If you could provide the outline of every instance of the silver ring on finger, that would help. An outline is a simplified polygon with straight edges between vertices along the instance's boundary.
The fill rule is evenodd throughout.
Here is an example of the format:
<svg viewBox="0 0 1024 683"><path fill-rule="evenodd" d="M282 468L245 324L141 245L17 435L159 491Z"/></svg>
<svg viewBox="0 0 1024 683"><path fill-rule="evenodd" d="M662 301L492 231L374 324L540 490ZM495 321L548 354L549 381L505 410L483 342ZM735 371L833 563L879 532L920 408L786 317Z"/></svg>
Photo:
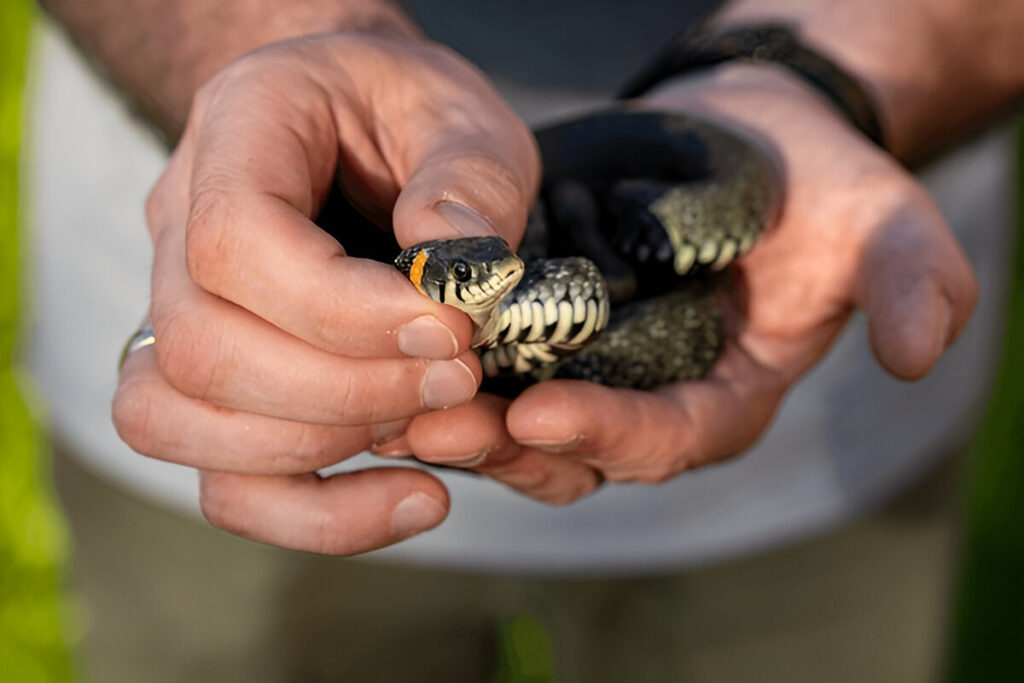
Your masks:
<svg viewBox="0 0 1024 683"><path fill-rule="evenodd" d="M129 355L145 347L155 344L154 326L150 322L146 322L128 339L121 352L118 363L118 371L121 370Z"/></svg>

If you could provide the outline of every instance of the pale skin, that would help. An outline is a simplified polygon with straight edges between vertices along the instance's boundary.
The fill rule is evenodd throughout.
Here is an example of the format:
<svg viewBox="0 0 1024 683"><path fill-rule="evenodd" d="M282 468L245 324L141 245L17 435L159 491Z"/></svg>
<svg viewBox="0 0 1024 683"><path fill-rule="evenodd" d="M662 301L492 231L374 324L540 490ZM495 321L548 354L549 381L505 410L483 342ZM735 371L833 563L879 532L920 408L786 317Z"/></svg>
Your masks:
<svg viewBox="0 0 1024 683"><path fill-rule="evenodd" d="M463 314L420 296L392 267L350 257L311 223L338 173L345 190L366 214L391 225L400 244L463 235L497 234L517 243L541 172L531 135L480 74L454 54L423 39L401 15L384 3L329 4L335 13L315 11L316 2L295 2L294 24L280 18L264 31L238 31L220 44L202 41L178 63L172 46L146 41L151 60L120 61L115 23L109 29L86 4L52 2L51 10L68 23L151 112L172 140L185 131L146 208L155 253L150 317L159 343L128 358L114 403L114 423L129 445L147 455L200 468L202 509L214 525L253 539L297 549L344 555L388 545L441 523L451 503L442 484L428 473L405 468L379 469L322 479L312 472L366 449L472 469L542 501L561 505L588 494L604 480L658 482L741 452L760 436L788 388L821 357L855 308L864 310L878 363L899 378L914 379L926 373L966 324L978 292L969 266L930 198L891 156L868 143L816 94L790 75L770 67L733 66L670 83L649 98L651 106L699 112L748 134L778 161L787 181L781 222L738 267L741 284L730 301L731 338L725 355L707 379L642 393L573 382L542 383L512 403L476 392L481 367L468 347L472 326ZM980 57L968 40L957 54L935 50L934 35L971 33L970 3L906 3L903 33L873 25L870 11L848 22L827 46L877 95L894 150L907 158L977 122L1021 92L1024 76L992 56L1000 40L990 39ZM924 78L923 92L908 93L884 66L891 63L945 73L936 61L949 59L973 76L954 128L932 123L927 102L948 103L952 86L941 78ZM732 4L722 21L792 17L811 40L827 34L831 3L795 0L784 7L751 1ZM1006 2L999 36L1022 34L1011 2ZM257 23L259 0L228 6ZM146 79L146 70L170 62L167 79ZM143 12L150 0L109 0ZM188 24L200 33L211 19L200 15ZM266 43L274 43L229 64L229 60Z"/></svg>

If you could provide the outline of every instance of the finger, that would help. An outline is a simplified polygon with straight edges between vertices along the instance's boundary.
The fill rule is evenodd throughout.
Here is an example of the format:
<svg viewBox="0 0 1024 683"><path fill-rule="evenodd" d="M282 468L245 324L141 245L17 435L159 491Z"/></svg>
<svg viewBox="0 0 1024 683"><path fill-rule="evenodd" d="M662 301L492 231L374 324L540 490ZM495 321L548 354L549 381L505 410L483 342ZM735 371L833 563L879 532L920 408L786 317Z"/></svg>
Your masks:
<svg viewBox="0 0 1024 683"><path fill-rule="evenodd" d="M855 285L855 302L866 312L872 349L881 365L896 377L909 380L920 378L933 366L967 323L978 296L977 284L968 261L935 206L922 196L917 203L904 206L886 216L863 254Z"/></svg>
<svg viewBox="0 0 1024 683"><path fill-rule="evenodd" d="M164 378L180 393L221 406L279 418L338 425L372 423L402 418L427 410L448 407L467 401L474 395L481 376L478 359L469 350L453 360L430 361L404 358L353 358L331 354L283 332L236 305L201 290L189 278L181 258L181 231L163 233L155 248L151 316L155 331L157 360Z"/></svg>
<svg viewBox="0 0 1024 683"><path fill-rule="evenodd" d="M685 470L734 455L749 447L769 422L781 398L785 383L779 375L761 366L734 345L727 348L713 374L706 379L669 385L655 392L615 389L586 382L564 381L544 382L529 389L508 408L507 423L510 434L520 443L545 451L564 453L598 470L607 480L659 483Z"/></svg>
<svg viewBox="0 0 1024 683"><path fill-rule="evenodd" d="M450 500L442 484L427 473L407 468L380 468L322 478L314 474L291 476L259 476L201 471L200 476L200 502L203 513L214 526L246 538L287 548L330 555L351 555L386 546L437 526L447 515Z"/></svg>
<svg viewBox="0 0 1024 683"><path fill-rule="evenodd" d="M242 306L259 317L318 348L346 356L452 358L469 346L473 327L465 315L422 296L392 264L345 256L342 246L294 210L275 198L210 192L196 198L188 226L186 251L188 270L193 280L207 291Z"/></svg>
<svg viewBox="0 0 1024 683"><path fill-rule="evenodd" d="M420 460L428 463L468 469L484 475L536 500L555 505L567 504L589 494L601 484L602 478L593 468L565 456L522 446L512 439L505 426L505 411L509 400L482 393L469 403L452 409L423 414L412 419L405 436L410 451Z"/></svg>
<svg viewBox="0 0 1024 683"><path fill-rule="evenodd" d="M172 152L168 163L160 177L148 194L145 205L145 213L146 225L150 235L151 243L155 244L165 228L172 226L179 229L186 224L189 208L189 187L192 143L190 138L194 135L190 130L186 130L181 140Z"/></svg>
<svg viewBox="0 0 1024 683"><path fill-rule="evenodd" d="M484 84L479 84L477 94L480 100L471 119L462 115L465 105L453 107L453 112L435 123L435 135L415 140L405 152L413 172L402 187L394 208L394 231L399 244L406 247L428 240L469 236L499 235L515 246L520 241L529 210L533 203L540 177L539 153L532 134L508 106Z"/></svg>
<svg viewBox="0 0 1024 683"><path fill-rule="evenodd" d="M133 352L127 359L121 373L112 406L113 422L121 438L136 451L147 456L184 465L228 472L256 474L291 474L306 473L334 464L366 449L372 441L370 427L336 427L276 419L260 415L227 409L180 395L159 374L152 347Z"/></svg>
<svg viewBox="0 0 1024 683"><path fill-rule="evenodd" d="M403 247L434 239L448 239L461 237L499 235L516 246L521 239L535 191L536 177L534 168L535 162L524 163L532 168L513 169L497 157L497 150L490 151L491 156L476 150L456 148L445 152L454 155L428 159L417 170L403 189L395 206L394 227L396 238Z"/></svg>
<svg viewBox="0 0 1024 683"><path fill-rule="evenodd" d="M423 297L391 265L346 257L342 247L311 221L331 186L338 161L339 142L334 133L337 125L325 103L321 109L287 105L289 101L306 103L312 98L300 82L277 81L284 92L272 91L237 76L205 90L186 138L192 153L186 252L188 269L194 281L207 291L228 300L319 348L350 356L415 356L451 358L467 347L473 330L465 315ZM360 125L347 127L346 152L369 149ZM384 163L367 151L360 151L360 167ZM432 323L433 331L405 325L425 315Z"/></svg>
<svg viewBox="0 0 1024 683"><path fill-rule="evenodd" d="M551 505L565 505L576 501L595 491L604 481L602 474L594 468L565 455L552 453L532 448L519 448L515 457L490 463L486 462L475 468L477 472L487 476L532 499Z"/></svg>
<svg viewBox="0 0 1024 683"><path fill-rule="evenodd" d="M371 425L371 434L373 441L373 445L369 450L376 455L404 457L412 455L404 436L412 418L401 419L378 423Z"/></svg>
<svg viewBox="0 0 1024 683"><path fill-rule="evenodd" d="M472 401L448 410L426 413L412 418L405 432L405 438L412 453L424 461L445 466L473 468L487 460L493 462L514 457L515 452L508 449L516 445L510 438L504 425L504 417L508 400L489 394L479 394Z"/></svg>

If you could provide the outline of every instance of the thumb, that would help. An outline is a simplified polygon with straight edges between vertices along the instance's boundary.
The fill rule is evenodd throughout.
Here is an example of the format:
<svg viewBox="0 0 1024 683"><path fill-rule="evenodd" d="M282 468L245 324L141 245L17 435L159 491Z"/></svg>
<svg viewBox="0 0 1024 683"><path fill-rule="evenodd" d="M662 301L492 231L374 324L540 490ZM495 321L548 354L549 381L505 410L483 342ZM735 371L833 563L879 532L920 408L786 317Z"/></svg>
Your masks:
<svg viewBox="0 0 1024 683"><path fill-rule="evenodd" d="M396 239L403 248L426 240L478 236L500 235L514 247L519 243L536 193L540 174L540 162L534 139L521 123L521 135L506 135L481 143L480 138L469 137L433 150L414 170L400 192L394 208L393 222Z"/></svg>
<svg viewBox="0 0 1024 683"><path fill-rule="evenodd" d="M914 380L924 376L953 342L966 324L977 300L978 288L972 269L938 210L928 199L921 203L906 205L886 216L862 256L856 289L856 303L866 312L872 349L879 362L888 372L901 379Z"/></svg>

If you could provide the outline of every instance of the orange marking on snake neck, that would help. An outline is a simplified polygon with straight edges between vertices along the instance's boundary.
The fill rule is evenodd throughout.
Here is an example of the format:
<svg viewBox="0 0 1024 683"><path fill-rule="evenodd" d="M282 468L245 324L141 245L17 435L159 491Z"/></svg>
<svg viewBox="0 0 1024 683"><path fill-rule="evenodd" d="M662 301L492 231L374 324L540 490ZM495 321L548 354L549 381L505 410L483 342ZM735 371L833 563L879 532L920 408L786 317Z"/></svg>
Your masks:
<svg viewBox="0 0 1024 683"><path fill-rule="evenodd" d="M409 271L409 278L421 294L428 296L426 292L421 285L421 281L424 267L428 257L426 251L421 251L415 257Z"/></svg>

